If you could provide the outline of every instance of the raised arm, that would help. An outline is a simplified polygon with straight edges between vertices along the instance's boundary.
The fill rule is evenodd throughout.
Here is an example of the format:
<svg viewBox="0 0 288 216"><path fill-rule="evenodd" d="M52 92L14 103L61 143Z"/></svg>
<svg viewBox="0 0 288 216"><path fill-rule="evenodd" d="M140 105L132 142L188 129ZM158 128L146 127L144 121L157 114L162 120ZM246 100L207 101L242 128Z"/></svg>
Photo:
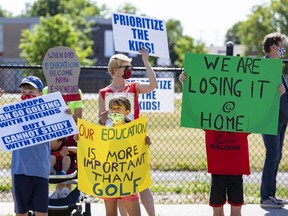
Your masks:
<svg viewBox="0 0 288 216"><path fill-rule="evenodd" d="M157 86L157 81L155 73L151 66L149 62L149 56L148 52L145 48L141 48L139 51L139 52L142 56L142 60L146 69L147 76L149 80L149 83L137 83L137 93L148 93L154 90L158 85Z"/></svg>

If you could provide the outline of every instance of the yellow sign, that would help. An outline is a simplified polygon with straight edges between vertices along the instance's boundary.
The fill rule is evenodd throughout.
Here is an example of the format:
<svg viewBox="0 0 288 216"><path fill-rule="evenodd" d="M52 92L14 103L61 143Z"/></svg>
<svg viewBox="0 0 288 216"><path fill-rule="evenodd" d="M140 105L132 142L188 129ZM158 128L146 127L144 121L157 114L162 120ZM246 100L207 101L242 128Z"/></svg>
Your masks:
<svg viewBox="0 0 288 216"><path fill-rule="evenodd" d="M149 188L152 184L150 173L150 157L148 145L145 144L146 130L146 117L142 117L122 126L112 127L105 127L96 125L78 118L79 138L77 154L78 172L78 186L81 191L92 196L109 197L120 197L134 194Z"/></svg>

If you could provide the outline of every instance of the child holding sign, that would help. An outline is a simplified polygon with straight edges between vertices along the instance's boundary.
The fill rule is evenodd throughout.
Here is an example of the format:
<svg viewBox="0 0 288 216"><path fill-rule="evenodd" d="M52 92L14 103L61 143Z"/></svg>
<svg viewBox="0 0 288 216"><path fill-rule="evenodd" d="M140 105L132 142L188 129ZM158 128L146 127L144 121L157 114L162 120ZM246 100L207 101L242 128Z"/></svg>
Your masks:
<svg viewBox="0 0 288 216"><path fill-rule="evenodd" d="M226 202L226 198L231 206L231 216L241 216L241 208L244 203L243 188L243 175L250 175L248 142L248 133L217 131L209 130L205 130L206 153L207 157L208 173L211 173L212 179L210 194L209 205L213 207L213 216L224 216L224 209L223 207ZM186 80L186 76L183 71L178 78L182 84Z"/></svg>
<svg viewBox="0 0 288 216"><path fill-rule="evenodd" d="M109 111L108 118L112 121L113 125L113 127L122 125L131 121L127 117L127 116L130 112L131 108L131 105L128 99L125 97L119 96L121 97L115 97L110 100L109 105ZM113 215L117 216L117 199L122 200L130 216L136 216L141 215L139 199L139 197L137 193L128 196L116 198L104 198L105 205L106 211L106 215L112 216Z"/></svg>
<svg viewBox="0 0 288 216"><path fill-rule="evenodd" d="M27 215L28 211L31 210L35 211L36 215L48 216L48 183L50 167L50 146L49 142L47 142L16 150L14 150L12 154L12 163L11 167L12 179L12 190L15 207L15 211L16 215ZM33 76L29 76L24 78L19 86L21 93L21 99L24 100L32 98L39 97L43 95L42 91L43 87L42 81L37 77ZM71 114L71 110L69 109L64 110L67 114Z"/></svg>
<svg viewBox="0 0 288 216"><path fill-rule="evenodd" d="M112 78L112 83L108 86L102 89L100 88L98 101L99 105L99 124L105 125L107 118L107 111L109 102L109 98L111 98L117 95L123 95L129 99L130 99L131 109L129 115L129 119L135 119L139 118L140 114L140 108L139 104L138 99L139 94L143 94L148 93L154 90L158 86L157 81L155 73L149 62L149 54L147 50L143 47L138 51L142 56L142 60L145 67L147 75L149 82L145 83L132 82L128 82L125 80L130 78L132 74L132 64L131 66L132 59L125 55L121 54L116 54L112 56L109 61L108 68L110 74ZM155 216L155 212L153 196L151 191L148 187L146 190L140 192L140 197L143 204L149 216ZM125 210L122 206L120 201L119 204L119 208L123 216L127 215Z"/></svg>

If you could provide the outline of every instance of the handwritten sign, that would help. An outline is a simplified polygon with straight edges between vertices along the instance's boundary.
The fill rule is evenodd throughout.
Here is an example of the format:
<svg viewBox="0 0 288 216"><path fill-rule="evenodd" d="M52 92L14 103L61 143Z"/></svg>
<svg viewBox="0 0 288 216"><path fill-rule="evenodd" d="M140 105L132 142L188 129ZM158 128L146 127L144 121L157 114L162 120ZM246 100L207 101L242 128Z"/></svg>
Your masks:
<svg viewBox="0 0 288 216"><path fill-rule="evenodd" d="M0 124L1 132L0 147L4 152L16 150L53 140L70 135L79 133L72 116L65 113L66 105L60 93L56 92L48 95L6 105L0 107Z"/></svg>
<svg viewBox="0 0 288 216"><path fill-rule="evenodd" d="M113 34L115 46L115 50L125 52L138 54L141 47L145 47L148 51L150 56L156 56L170 59L169 58L169 53L165 21L154 18L145 17L122 13L112 13L112 20Z"/></svg>
<svg viewBox="0 0 288 216"><path fill-rule="evenodd" d="M280 94L278 88L281 82L282 60L278 59L240 57L209 55L185 53L185 65L186 81L184 82L183 95L181 118L181 126L186 127L239 132L249 132L269 134L276 134L279 111Z"/></svg>
<svg viewBox="0 0 288 216"><path fill-rule="evenodd" d="M80 63L79 59L74 50L68 47L59 46L57 47L51 48L47 51L43 60L43 69L45 77L47 81L48 89L48 93L60 91L63 97L66 102L73 101L82 100L78 90L78 81L80 73Z"/></svg>
<svg viewBox="0 0 288 216"><path fill-rule="evenodd" d="M150 174L150 158L148 146L145 144L146 130L146 119L142 117L122 126L112 127L106 127L95 125L78 118L79 138L77 154L78 166L78 186L80 190L92 196L109 197L118 197L130 195L137 193L148 188L152 185Z"/></svg>

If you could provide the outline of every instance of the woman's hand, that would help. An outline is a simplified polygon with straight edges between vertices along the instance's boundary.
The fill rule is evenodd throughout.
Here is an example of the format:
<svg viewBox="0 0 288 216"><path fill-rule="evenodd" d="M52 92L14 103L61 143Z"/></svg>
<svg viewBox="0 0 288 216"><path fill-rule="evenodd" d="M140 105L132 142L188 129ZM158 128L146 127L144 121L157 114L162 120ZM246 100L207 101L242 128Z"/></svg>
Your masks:
<svg viewBox="0 0 288 216"><path fill-rule="evenodd" d="M148 51L145 47L141 47L139 50L139 52L142 56L143 63L144 62L150 61L149 60L149 55Z"/></svg>

